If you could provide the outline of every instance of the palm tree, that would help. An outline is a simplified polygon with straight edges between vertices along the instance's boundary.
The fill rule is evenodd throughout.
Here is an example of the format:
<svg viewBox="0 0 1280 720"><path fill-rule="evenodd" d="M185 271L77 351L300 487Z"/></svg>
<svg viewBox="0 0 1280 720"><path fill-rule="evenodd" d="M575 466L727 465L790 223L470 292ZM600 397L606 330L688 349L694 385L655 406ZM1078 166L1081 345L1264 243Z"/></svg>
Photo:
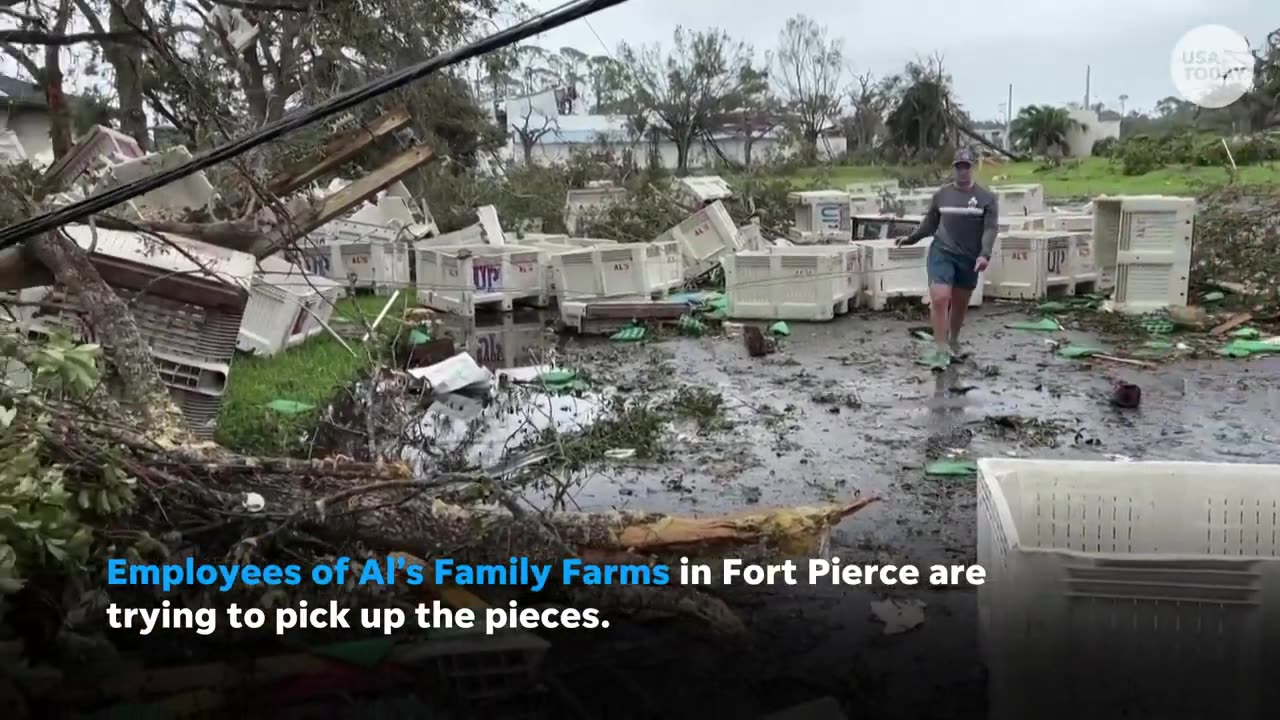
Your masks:
<svg viewBox="0 0 1280 720"><path fill-rule="evenodd" d="M1046 105L1024 107L1012 123L1011 136L1017 145L1039 154L1046 154L1053 148L1060 148L1064 154L1068 151L1067 136L1070 131L1078 128L1083 129L1084 125L1071 118L1067 110Z"/></svg>

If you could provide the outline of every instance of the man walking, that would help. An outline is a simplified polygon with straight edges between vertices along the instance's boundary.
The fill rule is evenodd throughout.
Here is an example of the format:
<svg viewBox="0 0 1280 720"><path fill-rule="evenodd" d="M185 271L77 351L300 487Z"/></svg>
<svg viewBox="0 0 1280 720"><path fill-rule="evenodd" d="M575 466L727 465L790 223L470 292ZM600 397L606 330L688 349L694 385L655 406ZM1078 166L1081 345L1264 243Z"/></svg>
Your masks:
<svg viewBox="0 0 1280 720"><path fill-rule="evenodd" d="M897 245L912 245L926 237L933 236L927 259L931 321L936 347L925 359L925 363L936 369L946 368L953 359L960 359L959 334L965 317L970 296L981 280L980 275L988 266L997 233L998 209L996 196L973 180L974 160L971 150L961 149L953 157L954 182L940 189L935 193L923 222L912 234L897 241Z"/></svg>

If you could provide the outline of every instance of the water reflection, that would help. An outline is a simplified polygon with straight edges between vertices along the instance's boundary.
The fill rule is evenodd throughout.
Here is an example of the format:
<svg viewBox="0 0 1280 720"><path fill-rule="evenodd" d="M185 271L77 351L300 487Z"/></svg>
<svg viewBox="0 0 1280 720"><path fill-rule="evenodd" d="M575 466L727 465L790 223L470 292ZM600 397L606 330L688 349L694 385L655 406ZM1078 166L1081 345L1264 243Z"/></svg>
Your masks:
<svg viewBox="0 0 1280 720"><path fill-rule="evenodd" d="M540 364L545 361L547 351L554 347L557 337L547 329L553 327L557 317L555 313L542 310L523 309L510 313L477 314L474 318L464 318L452 315L442 316L443 331L453 336L457 350L467 352L483 367L494 370Z"/></svg>

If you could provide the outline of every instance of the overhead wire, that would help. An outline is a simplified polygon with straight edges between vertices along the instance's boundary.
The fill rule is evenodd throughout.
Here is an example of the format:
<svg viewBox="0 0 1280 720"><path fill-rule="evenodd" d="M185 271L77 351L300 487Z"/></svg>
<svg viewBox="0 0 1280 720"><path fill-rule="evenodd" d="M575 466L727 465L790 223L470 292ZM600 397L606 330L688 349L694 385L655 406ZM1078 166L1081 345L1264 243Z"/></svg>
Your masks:
<svg viewBox="0 0 1280 720"><path fill-rule="evenodd" d="M613 6L622 4L627 0L572 0L553 9L462 47L442 53L357 88L339 94L313 107L301 109L226 144L196 156L186 163L170 170L154 174L0 229L0 249L7 248L27 239L70 223L82 221L100 212L235 157L311 124L350 109L364 102L397 89L439 70L486 54Z"/></svg>

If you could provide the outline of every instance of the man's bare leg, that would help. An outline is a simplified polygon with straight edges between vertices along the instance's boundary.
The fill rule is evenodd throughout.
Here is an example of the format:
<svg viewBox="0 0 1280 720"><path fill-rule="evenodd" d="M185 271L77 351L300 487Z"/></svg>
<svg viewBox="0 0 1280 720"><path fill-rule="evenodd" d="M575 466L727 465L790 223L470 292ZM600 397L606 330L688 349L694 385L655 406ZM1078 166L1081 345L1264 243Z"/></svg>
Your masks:
<svg viewBox="0 0 1280 720"><path fill-rule="evenodd" d="M951 289L950 297L949 318L949 347L951 354L958 358L960 355L959 336L966 314L969 301L973 291L957 287Z"/></svg>
<svg viewBox="0 0 1280 720"><path fill-rule="evenodd" d="M933 283L930 287L930 309L931 323L937 350L945 353L948 349L949 330L951 325L949 309L955 289L950 286Z"/></svg>

